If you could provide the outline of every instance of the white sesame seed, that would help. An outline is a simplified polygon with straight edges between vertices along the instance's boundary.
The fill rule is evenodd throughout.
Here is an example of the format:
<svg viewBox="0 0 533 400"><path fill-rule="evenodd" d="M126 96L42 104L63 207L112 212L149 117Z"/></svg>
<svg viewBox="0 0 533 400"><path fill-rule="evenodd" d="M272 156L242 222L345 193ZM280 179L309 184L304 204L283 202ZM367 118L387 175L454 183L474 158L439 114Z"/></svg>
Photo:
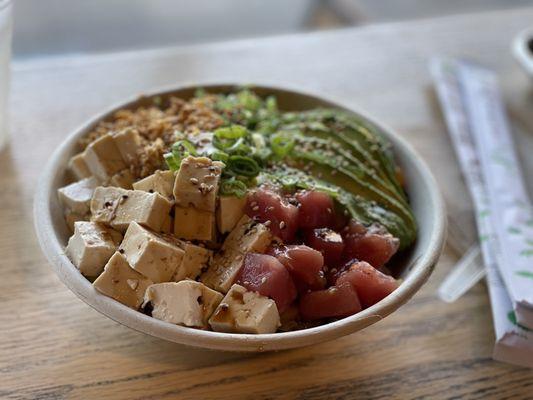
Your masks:
<svg viewBox="0 0 533 400"><path fill-rule="evenodd" d="M286 225L285 221L281 221L279 224L279 228L282 229L283 229L287 226Z"/></svg>
<svg viewBox="0 0 533 400"><path fill-rule="evenodd" d="M134 290L138 287L138 283L139 283L137 279L127 279L127 283L130 287L133 291Z"/></svg>

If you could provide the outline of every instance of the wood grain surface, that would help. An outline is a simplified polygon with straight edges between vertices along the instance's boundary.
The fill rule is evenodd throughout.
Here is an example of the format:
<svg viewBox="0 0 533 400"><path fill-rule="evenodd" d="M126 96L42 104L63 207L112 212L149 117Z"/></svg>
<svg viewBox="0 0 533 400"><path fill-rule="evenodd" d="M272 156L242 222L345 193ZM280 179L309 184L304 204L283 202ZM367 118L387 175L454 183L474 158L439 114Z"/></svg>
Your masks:
<svg viewBox="0 0 533 400"><path fill-rule="evenodd" d="M530 186L533 181L533 85L510 57L509 44L515 33L533 22L533 8L376 26L364 28L142 52L31 61L14 65L11 108L12 134L11 144L0 154L0 302L0 398L5 399L336 399L533 399L533 371L493 361L491 357L494 336L486 286L481 283L454 304L444 304L436 298L436 288L458 257L448 246L429 282L409 303L381 322L351 336L312 347L283 352L252 355L195 350L155 339L123 327L97 313L67 290L49 268L37 244L32 225L32 194L46 159L68 133L87 118L125 97L159 86L193 82L242 81L284 85L338 98L348 105L365 110L404 135L426 159L441 184L450 212L453 240L465 245L468 239L458 240L457 226L472 231L471 207L432 91L426 64L432 55L467 56L497 70L501 76L520 151Z"/></svg>

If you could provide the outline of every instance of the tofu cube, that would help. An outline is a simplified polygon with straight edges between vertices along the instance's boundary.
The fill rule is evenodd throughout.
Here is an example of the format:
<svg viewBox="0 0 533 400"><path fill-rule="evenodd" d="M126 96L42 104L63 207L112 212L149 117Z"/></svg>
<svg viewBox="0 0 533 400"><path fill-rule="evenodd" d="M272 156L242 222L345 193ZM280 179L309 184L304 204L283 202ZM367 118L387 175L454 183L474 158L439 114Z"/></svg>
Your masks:
<svg viewBox="0 0 533 400"><path fill-rule="evenodd" d="M89 177L73 183L59 189L58 190L58 196L62 206L74 214L85 215L89 213L90 209L90 203L95 189L98 185L97 180L93 177Z"/></svg>
<svg viewBox="0 0 533 400"><path fill-rule="evenodd" d="M182 160L180 168L176 176L173 192L176 204L184 208L194 207L200 210L215 213L216 199L220 177L224 164L220 162L208 159L210 158L189 156Z"/></svg>
<svg viewBox="0 0 533 400"><path fill-rule="evenodd" d="M186 280L178 282L161 283L152 285L147 289L144 299L144 304L150 303L152 307L152 317L175 324L199 328L207 328L209 318L222 299L223 295L211 289L201 283L190 280Z"/></svg>
<svg viewBox="0 0 533 400"><path fill-rule="evenodd" d="M140 135L137 130L130 128L126 128L121 131L112 135L117 148L122 158L126 164L134 164L138 162L139 156L140 151L142 147L142 140Z"/></svg>
<svg viewBox="0 0 533 400"><path fill-rule="evenodd" d="M68 169L74 178L74 179L78 180L90 177L91 173L85 161L83 152L71 157L68 163Z"/></svg>
<svg viewBox="0 0 533 400"><path fill-rule="evenodd" d="M215 218L214 213L200 210L192 207L186 208L175 206L174 225L174 234L179 238L189 240L201 240L210 241L215 239L216 232L215 225Z"/></svg>
<svg viewBox="0 0 533 400"><path fill-rule="evenodd" d="M105 134L88 145L84 154L84 159L91 173L98 179L103 182L109 181L113 175L126 168L127 167L111 134Z"/></svg>
<svg viewBox="0 0 533 400"><path fill-rule="evenodd" d="M69 210L65 210L65 220L71 232L74 232L75 226L75 222L82 221L89 221L90 219L90 214L78 214L74 213Z"/></svg>
<svg viewBox="0 0 533 400"><path fill-rule="evenodd" d="M169 200L173 200L173 190L175 178L174 172L169 170L162 171L158 170L153 174L133 184L133 188L136 190L141 190L149 192L156 192Z"/></svg>
<svg viewBox="0 0 533 400"><path fill-rule="evenodd" d="M138 309L142 303L147 288L154 283L130 267L126 258L116 251L105 266L104 271L93 283L93 287L100 292L133 309Z"/></svg>
<svg viewBox="0 0 533 400"><path fill-rule="evenodd" d="M121 232L125 232L130 222L135 221L158 232L165 220L169 215L172 206L170 202L158 194L135 190L127 190L115 187L96 187L91 203L92 221L104 223Z"/></svg>
<svg viewBox="0 0 533 400"><path fill-rule="evenodd" d="M186 279L196 279L201 274L202 270L206 269L212 256L212 251L202 247L189 243L184 243L183 250L184 248L184 253L181 264L176 270L172 280L176 282Z"/></svg>
<svg viewBox="0 0 533 400"><path fill-rule="evenodd" d="M202 274L201 281L208 286L218 291L225 293L229 290L235 279L242 265L245 254L252 252L261 253L265 251L272 241L273 237L268 228L244 215L226 238L219 252L215 254L207 271Z"/></svg>
<svg viewBox="0 0 533 400"><path fill-rule="evenodd" d="M171 215L168 215L168 217L164 219L164 220L161 226L160 231L162 233L171 234L173 233L174 219Z"/></svg>
<svg viewBox="0 0 533 400"><path fill-rule="evenodd" d="M162 235L143 227L136 222L131 222L125 234L124 238L120 247L120 251L124 256L132 268L157 283L170 281L174 274L177 268L182 262L184 251L180 246L181 242L170 235Z"/></svg>
<svg viewBox="0 0 533 400"><path fill-rule="evenodd" d="M99 275L108 261L115 251L122 238L121 234L98 223L83 221L78 221L74 223L74 233L69 240L65 252L68 257L84 276L95 277Z"/></svg>
<svg viewBox="0 0 533 400"><path fill-rule="evenodd" d="M125 189L132 189L134 180L134 178L130 170L129 169L125 169L121 171L112 176L108 183L109 186L119 187Z"/></svg>
<svg viewBox="0 0 533 400"><path fill-rule="evenodd" d="M222 233L226 233L231 231L244 214L244 210L246 205L246 197L239 198L235 196L220 196L219 201L219 206L216 213L216 218L218 230Z"/></svg>
<svg viewBox="0 0 533 400"><path fill-rule="evenodd" d="M248 291L242 286L234 284L220 303L209 320L209 324L214 331L220 332L257 334L274 333L280 325L280 316L276 305L274 301L255 292Z"/></svg>

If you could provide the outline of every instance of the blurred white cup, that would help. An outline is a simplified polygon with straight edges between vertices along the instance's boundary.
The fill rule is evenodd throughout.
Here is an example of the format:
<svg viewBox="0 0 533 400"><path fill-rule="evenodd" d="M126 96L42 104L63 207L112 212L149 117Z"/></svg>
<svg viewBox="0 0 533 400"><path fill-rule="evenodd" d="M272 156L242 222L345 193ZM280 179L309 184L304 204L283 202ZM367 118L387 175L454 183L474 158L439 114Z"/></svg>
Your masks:
<svg viewBox="0 0 533 400"><path fill-rule="evenodd" d="M12 9L11 0L0 0L0 150L4 147L8 134L8 98L10 78L11 34L12 36Z"/></svg>

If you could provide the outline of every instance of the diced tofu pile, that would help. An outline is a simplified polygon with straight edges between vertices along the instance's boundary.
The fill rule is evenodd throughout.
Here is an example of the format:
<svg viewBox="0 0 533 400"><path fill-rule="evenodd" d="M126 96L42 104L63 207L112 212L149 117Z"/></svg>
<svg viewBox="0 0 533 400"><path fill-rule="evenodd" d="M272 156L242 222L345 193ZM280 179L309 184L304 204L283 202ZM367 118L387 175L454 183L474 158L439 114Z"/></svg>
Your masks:
<svg viewBox="0 0 533 400"><path fill-rule="evenodd" d="M135 164L140 140L137 131L127 129L118 133L104 135L90 144L84 152L73 157L69 163L70 173L78 180L58 190L58 196L74 232L66 247L66 254L83 275L94 280L93 286L97 291L135 310L142 310L153 317L170 323L201 329L209 329L222 332L271 333L278 329L280 317L275 302L267 297L233 284L240 269L245 255L250 252L264 252L274 239L268 228L244 215L246 199L228 196L218 197L219 183L224 164L202 157L188 157L183 160L178 173L161 169L146 178L136 180L127 165Z"/></svg>

